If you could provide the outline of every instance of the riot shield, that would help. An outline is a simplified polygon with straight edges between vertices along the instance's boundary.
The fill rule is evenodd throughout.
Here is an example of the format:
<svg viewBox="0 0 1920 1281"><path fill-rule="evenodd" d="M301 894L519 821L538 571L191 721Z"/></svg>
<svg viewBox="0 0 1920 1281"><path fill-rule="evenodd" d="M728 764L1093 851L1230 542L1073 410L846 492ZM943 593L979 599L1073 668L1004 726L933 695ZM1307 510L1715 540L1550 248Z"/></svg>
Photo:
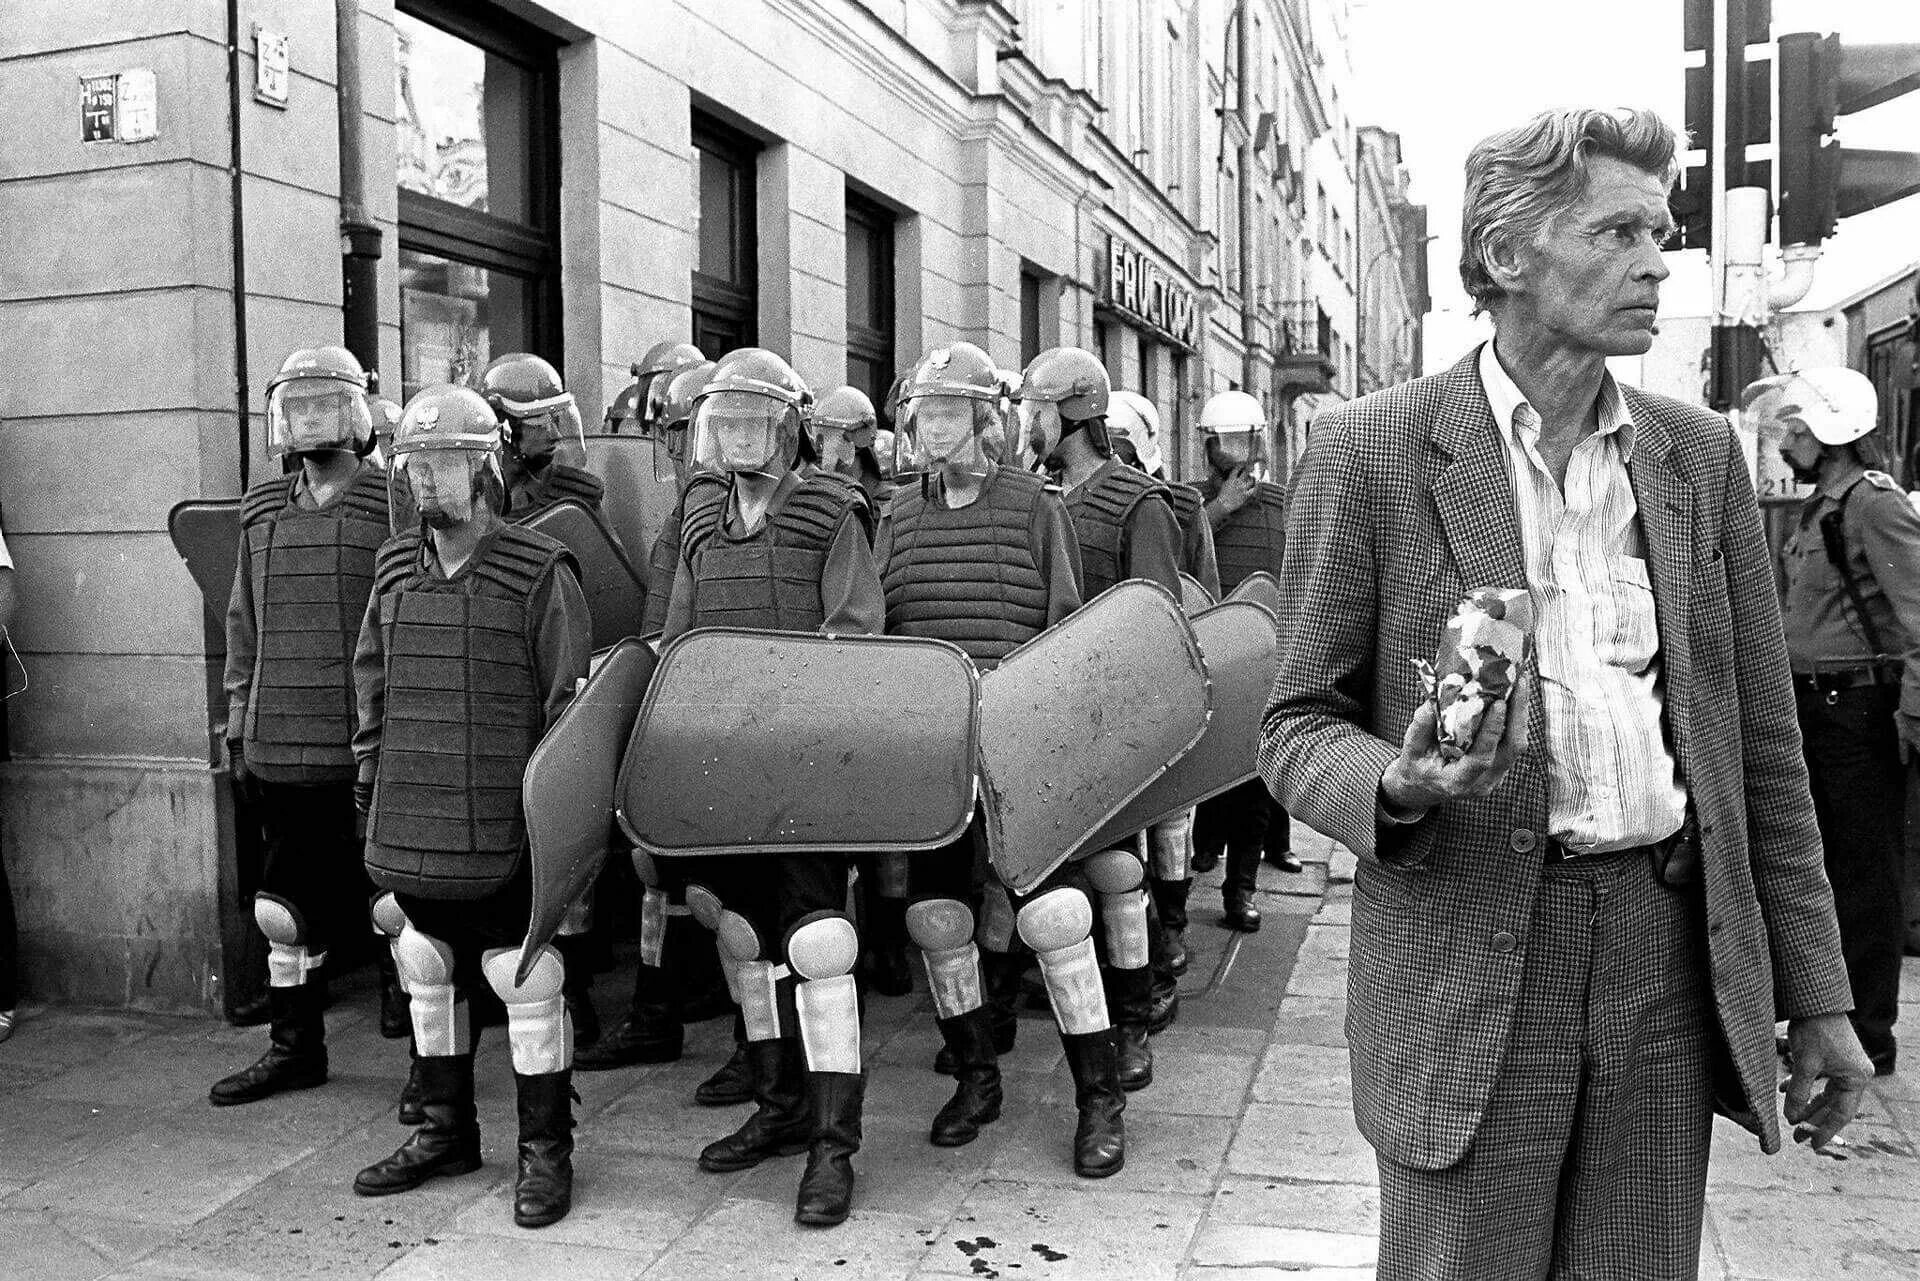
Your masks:
<svg viewBox="0 0 1920 1281"><path fill-rule="evenodd" d="M1268 571L1258 570L1251 573L1226 596L1227 601L1247 601L1261 605L1277 618L1280 607L1280 589L1277 579Z"/></svg>
<svg viewBox="0 0 1920 1281"><path fill-rule="evenodd" d="M1217 604L1212 594L1200 581L1185 572L1180 572L1179 577L1181 588L1181 607L1191 617Z"/></svg>
<svg viewBox="0 0 1920 1281"><path fill-rule="evenodd" d="M667 645L628 746L618 787L618 819L641 850L657 856L709 854L884 853L933 849L953 841L966 829L974 808L975 704L979 677L963 652L946 642L896 637L842 637L737 629L699 629Z"/></svg>
<svg viewBox="0 0 1920 1281"><path fill-rule="evenodd" d="M603 649L640 632L645 593L642 576L616 540L608 524L578 500L564 499L538 510L522 522L525 528L536 530L565 544L577 563L593 623L593 645Z"/></svg>
<svg viewBox="0 0 1920 1281"><path fill-rule="evenodd" d="M168 514L168 530L174 546L203 595L209 612L216 618L224 620L236 570L241 522L241 498L189 499L176 504ZM224 621L219 628L224 650Z"/></svg>
<svg viewBox="0 0 1920 1281"><path fill-rule="evenodd" d="M601 510L648 590L667 590L672 584L655 584L647 580L649 555L661 528L672 512L678 495L674 481L660 479L656 474L653 443L649 437L634 435L586 436L586 468L600 479L606 488Z"/></svg>
<svg viewBox="0 0 1920 1281"><path fill-rule="evenodd" d="M1209 681L1193 631L1170 592L1146 580L1127 580L1007 656L997 668L981 678L979 766L991 861L1010 890L1025 891L1037 884L1202 738L1210 713Z"/></svg>
<svg viewBox="0 0 1920 1281"><path fill-rule="evenodd" d="M542 947L552 938L566 913L598 874L612 830L614 788L621 750L629 737L657 658L649 645L628 638L596 657L587 681L535 747L523 776L522 793L530 855L532 902L528 933L522 945L516 983L525 981Z"/></svg>
<svg viewBox="0 0 1920 1281"><path fill-rule="evenodd" d="M1277 671L1278 649L1274 619L1264 607L1247 601L1228 601L1195 615L1191 620L1211 686L1213 714L1198 746L1174 763L1082 845L1079 853L1090 853L1122 842L1150 825L1169 819L1253 776L1264 708Z"/></svg>

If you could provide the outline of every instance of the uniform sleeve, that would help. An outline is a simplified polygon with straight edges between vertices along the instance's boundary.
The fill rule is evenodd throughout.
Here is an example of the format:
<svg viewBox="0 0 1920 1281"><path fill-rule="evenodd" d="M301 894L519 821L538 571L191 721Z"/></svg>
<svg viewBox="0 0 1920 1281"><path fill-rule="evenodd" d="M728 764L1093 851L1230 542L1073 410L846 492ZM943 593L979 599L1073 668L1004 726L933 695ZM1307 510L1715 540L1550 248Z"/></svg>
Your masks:
<svg viewBox="0 0 1920 1281"><path fill-rule="evenodd" d="M648 635L662 630L679 565L679 521L670 518L662 527L650 550L648 565L648 579L640 635Z"/></svg>
<svg viewBox="0 0 1920 1281"><path fill-rule="evenodd" d="M243 737L250 700L251 684L257 653L257 631L251 587L251 569L243 532L241 536L241 553L238 557L227 609L225 626L227 649L224 677L224 685L228 701L225 737L228 743Z"/></svg>
<svg viewBox="0 0 1920 1281"><path fill-rule="evenodd" d="M576 682L588 672L592 649L591 619L585 596L573 571L564 564L556 567L547 580L544 601L535 601L539 620L534 639L534 659L545 711L545 724L550 727L574 694Z"/></svg>
<svg viewBox="0 0 1920 1281"><path fill-rule="evenodd" d="M357 768L357 778L364 783L371 783L374 779L383 727L385 686L384 639L379 620L379 596L376 592L369 599L355 651L353 671L355 685L357 722L352 746Z"/></svg>
<svg viewBox="0 0 1920 1281"><path fill-rule="evenodd" d="M1862 496L1853 504L1861 510L1861 518L1854 523L1876 582L1898 621L1903 637L1881 638L1891 648L1904 639L1904 671L1900 709L1904 714L1920 716L1920 514L1916 514L1903 493L1863 483L1853 491Z"/></svg>
<svg viewBox="0 0 1920 1281"><path fill-rule="evenodd" d="M839 635L878 635L884 633L885 607L874 551L869 545L865 524L856 512L849 509L836 527L822 571L821 586L823 612L822 632Z"/></svg>
<svg viewBox="0 0 1920 1281"><path fill-rule="evenodd" d="M1192 567L1191 573L1217 602L1223 596L1211 523L1203 517L1193 521L1191 530L1186 533L1184 561Z"/></svg>
<svg viewBox="0 0 1920 1281"><path fill-rule="evenodd" d="M694 597L694 576L682 546L676 560L676 566L668 598L662 613L660 642L662 646L690 630Z"/></svg>
<svg viewBox="0 0 1920 1281"><path fill-rule="evenodd" d="M1178 600L1181 594L1179 578L1182 539L1177 519L1167 501L1154 494L1137 503L1127 519L1125 530L1125 577L1146 579L1164 585Z"/></svg>
<svg viewBox="0 0 1920 1281"><path fill-rule="evenodd" d="M1034 518L1033 543L1038 552L1040 572L1047 591L1047 626L1053 626L1077 610L1083 603L1078 543L1064 503L1057 494L1047 493L1036 507Z"/></svg>

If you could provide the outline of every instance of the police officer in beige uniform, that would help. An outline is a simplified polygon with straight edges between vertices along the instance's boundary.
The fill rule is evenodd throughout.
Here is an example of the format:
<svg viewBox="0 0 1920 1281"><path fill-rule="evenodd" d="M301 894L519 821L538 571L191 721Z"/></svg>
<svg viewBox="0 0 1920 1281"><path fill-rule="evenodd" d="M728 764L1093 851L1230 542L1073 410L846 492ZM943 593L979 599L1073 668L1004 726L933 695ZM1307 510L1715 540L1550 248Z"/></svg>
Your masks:
<svg viewBox="0 0 1920 1281"><path fill-rule="evenodd" d="M1813 797L1838 913L1842 945L1855 1007L1850 1018L1879 1076L1892 1073L1904 922L1901 909L1904 803L1909 759L1920 744L1920 519L1885 465L1873 386L1863 375L1847 368L1819 368L1767 378L1750 386L1742 400L1745 412L1803 483L1813 485L1786 550L1787 588L1784 619Z"/></svg>

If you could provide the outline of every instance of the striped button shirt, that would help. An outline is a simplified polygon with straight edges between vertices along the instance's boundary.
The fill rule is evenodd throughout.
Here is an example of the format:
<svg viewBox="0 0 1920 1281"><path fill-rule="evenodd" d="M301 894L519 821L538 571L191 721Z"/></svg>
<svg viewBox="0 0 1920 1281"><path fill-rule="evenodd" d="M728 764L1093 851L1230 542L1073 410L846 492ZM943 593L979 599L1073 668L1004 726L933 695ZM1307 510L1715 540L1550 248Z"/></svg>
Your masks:
<svg viewBox="0 0 1920 1281"><path fill-rule="evenodd" d="M1575 447L1561 492L1539 450L1540 417L1502 367L1490 341L1481 349L1480 379L1506 447L1535 619L1536 690L1545 713L1549 792L1549 834L1573 853L1597 853L1653 843L1673 834L1685 822L1686 794L1663 730L1663 687L1655 607L1627 464L1635 444L1635 429L1614 378L1604 375L1597 409L1598 429Z"/></svg>

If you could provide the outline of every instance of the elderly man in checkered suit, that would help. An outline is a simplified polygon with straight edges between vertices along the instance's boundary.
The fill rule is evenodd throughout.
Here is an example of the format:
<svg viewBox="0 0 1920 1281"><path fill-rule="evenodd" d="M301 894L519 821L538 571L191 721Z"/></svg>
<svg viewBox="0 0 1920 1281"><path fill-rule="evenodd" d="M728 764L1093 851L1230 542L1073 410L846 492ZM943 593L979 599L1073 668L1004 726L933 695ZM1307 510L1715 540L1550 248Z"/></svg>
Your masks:
<svg viewBox="0 0 1920 1281"><path fill-rule="evenodd" d="M1649 112L1554 111L1480 143L1468 158L1461 269L1466 289L1495 320L1496 337L1446 372L1360 399L1317 423L1293 494L1283 578L1282 655L1259 754L1263 777L1286 808L1357 853L1348 1018L1357 1123L1377 1151L1382 1191L1380 1279L1692 1278L1696 1273L1712 1112L1726 1113L1777 1152L1775 1018L1788 1020L1791 1070L1784 1108L1800 1139L1823 1145L1850 1119L1872 1069L1848 1025L1850 998L1804 765L1769 556L1743 454L1723 417L1613 382L1604 358L1649 350L1677 159L1675 132ZM1414 671L1468 590L1526 588L1535 618L1532 668L1457 760L1438 752L1435 711Z"/></svg>

